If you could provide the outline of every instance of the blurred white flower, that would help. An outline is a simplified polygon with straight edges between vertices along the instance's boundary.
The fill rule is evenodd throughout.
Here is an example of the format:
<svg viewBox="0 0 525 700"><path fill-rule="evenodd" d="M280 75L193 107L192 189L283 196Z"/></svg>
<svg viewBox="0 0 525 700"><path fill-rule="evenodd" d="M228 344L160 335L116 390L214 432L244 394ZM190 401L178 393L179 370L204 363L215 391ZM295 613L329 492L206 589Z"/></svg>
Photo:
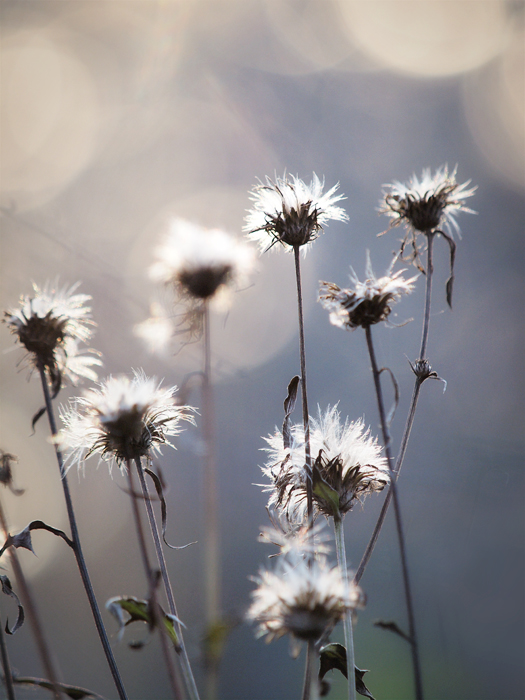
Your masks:
<svg viewBox="0 0 525 700"><path fill-rule="evenodd" d="M155 251L156 260L149 269L151 279L171 286L176 294L176 302L180 302L184 309L177 322L160 305L156 304L151 317L134 328L135 334L143 339L152 350L162 353L173 336L178 333L187 333L198 336L201 332L205 306L210 301L217 310L227 310L231 300L231 292L246 285L250 274L253 269L255 256L252 248L244 242L219 229L207 229L178 217L172 221L169 231Z"/></svg>
<svg viewBox="0 0 525 700"><path fill-rule="evenodd" d="M323 194L324 183L314 172L311 184L307 185L296 176L277 178L275 182L266 177L266 184L259 184L253 190L250 197L254 204L253 209L249 211L244 228L249 238L258 244L263 253L279 243L291 249L297 246L306 246L316 239L329 220L347 221L348 217L344 210L335 204L345 197L340 194L335 194L339 186L338 184Z"/></svg>
<svg viewBox="0 0 525 700"><path fill-rule="evenodd" d="M381 456L381 447L365 428L362 420L342 424L336 407L328 407L324 414L318 408L318 419L310 418L310 445L313 464L312 471L314 508L328 517L342 516L352 508L356 500L363 500L370 493L381 490L390 482L386 459ZM269 447L265 449L269 456L268 463L261 469L271 482L265 489L270 495L268 506L289 513L291 518L304 517L306 506L308 477L305 465L304 429L302 425L297 424L291 427L292 441L291 447L286 450L280 430L266 439Z"/></svg>
<svg viewBox="0 0 525 700"><path fill-rule="evenodd" d="M387 319L391 311L392 304L400 299L403 294L410 294L413 290L417 275L406 281L401 275L405 269L393 273L392 268L397 260L393 261L385 276L376 279L372 269L369 253L367 253L366 281L360 282L353 270L351 280L355 286L351 289L342 289L333 283L321 282L319 298L323 307L330 312L330 321L333 325L343 328L354 329L358 327L367 327Z"/></svg>
<svg viewBox="0 0 525 700"><path fill-rule="evenodd" d="M75 385L81 377L96 381L97 375L93 367L103 364L94 350L81 350L90 354L80 354L79 344L87 341L91 338L95 324L91 317L91 308L85 304L92 298L88 295L74 293L81 283L77 283L69 288L56 289L48 282L42 289L33 283L34 294L21 296L19 308L12 308L5 311L3 320L29 353L29 360L33 367L41 367L48 371L51 381L54 395L58 394L64 376Z"/></svg>
<svg viewBox="0 0 525 700"><path fill-rule="evenodd" d="M169 231L163 242L155 250L156 261L149 269L151 278L156 281L174 285L182 295L201 300L212 298L221 287L237 287L245 281L253 266L254 257L252 249L243 242L219 229L207 229L182 219L174 219Z"/></svg>
<svg viewBox="0 0 525 700"><path fill-rule="evenodd" d="M275 572L261 570L258 577L254 578L259 587L252 593L253 601L247 613L247 618L258 623L258 636L265 636L268 642L290 633L299 640L316 641L335 626L346 613L364 605L364 597L360 588L351 582L346 586L341 568L335 566L330 568L324 556L308 561L302 558L280 559Z"/></svg>
<svg viewBox="0 0 525 700"><path fill-rule="evenodd" d="M457 166L450 174L446 165L440 167L433 176L430 169L424 169L420 180L414 174L407 185L396 181L383 187L389 188L383 192L383 198L379 210L392 218L391 227L397 226L403 223L407 224L413 231L426 233L434 230L444 225L451 234L453 230L459 234L459 227L455 219L456 214L461 211L469 213L476 213L464 205L464 200L473 195L477 187L467 188L471 180L461 184L456 183Z"/></svg>
<svg viewBox="0 0 525 700"><path fill-rule="evenodd" d="M194 422L194 408L177 405L175 399L176 387L162 388L156 378L147 378L143 371L134 371L132 379L124 375L110 377L100 384L98 389L90 389L82 396L71 400L68 408L60 410L64 427L55 440L65 452L67 468L75 463L79 465L94 453L111 463L115 460L119 466L124 462L160 451L159 446L165 444L173 447L167 438L181 433L180 421Z"/></svg>

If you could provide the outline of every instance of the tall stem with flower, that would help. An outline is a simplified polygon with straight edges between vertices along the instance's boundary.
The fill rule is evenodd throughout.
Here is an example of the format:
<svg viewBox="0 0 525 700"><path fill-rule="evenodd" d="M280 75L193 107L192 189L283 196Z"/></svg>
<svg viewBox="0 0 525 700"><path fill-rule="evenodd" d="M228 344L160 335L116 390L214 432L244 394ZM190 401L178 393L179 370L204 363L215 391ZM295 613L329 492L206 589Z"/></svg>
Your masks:
<svg viewBox="0 0 525 700"><path fill-rule="evenodd" d="M34 285L34 296L22 296L19 308L6 310L4 321L27 351L30 366L39 373L46 407L33 420L33 425L43 412L47 413L50 430L53 440L58 436L52 400L59 394L64 378L76 383L80 377L94 380L97 376L92 367L102 363L93 351L88 351L85 355L79 353L79 344L88 341L92 334L91 310L85 303L92 297L74 293L79 284L68 289L56 290L47 284L42 290ZM123 700L127 697L102 619L91 582L81 546L78 529L61 450L55 442L55 449L71 532L73 550L98 633L119 697Z"/></svg>
<svg viewBox="0 0 525 700"><path fill-rule="evenodd" d="M101 384L99 390L92 389L70 403L69 409L62 413L64 427L58 441L68 450L68 464L80 463L89 456L96 454L108 460L123 464L134 461L137 468L152 534L171 613L173 617L179 643L181 664L188 692L192 700L198 700L199 695L183 640L182 627L178 616L150 496L144 475L141 460L160 450L159 446L165 444L170 445L168 438L180 432L179 422L184 421L194 423L192 407L177 406L174 396L177 388L163 389L155 378L147 378L143 372L135 371L132 379L126 376L111 377ZM150 570L144 548L142 547L146 570Z"/></svg>

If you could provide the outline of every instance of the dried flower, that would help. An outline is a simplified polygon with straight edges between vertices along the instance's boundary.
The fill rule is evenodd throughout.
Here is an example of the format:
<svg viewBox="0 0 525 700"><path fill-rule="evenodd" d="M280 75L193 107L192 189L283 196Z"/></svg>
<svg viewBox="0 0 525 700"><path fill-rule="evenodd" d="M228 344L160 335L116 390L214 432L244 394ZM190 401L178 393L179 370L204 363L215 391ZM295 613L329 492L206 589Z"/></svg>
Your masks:
<svg viewBox="0 0 525 700"><path fill-rule="evenodd" d="M124 462L160 451L159 446L164 444L172 446L167 437L180 434L181 429L179 424L182 420L194 423L193 408L175 404L176 387L162 388L156 378L147 378L143 371L134 371L132 379L124 375L108 378L96 388L84 392L84 396L73 399L67 409L60 411L64 426L57 438L57 442L66 452L67 467L74 463L80 464L94 453L111 463L114 459L119 466Z"/></svg>
<svg viewBox="0 0 525 700"><path fill-rule="evenodd" d="M304 519L292 519L291 514L287 512L276 513L267 508L268 513L272 526L262 527L258 538L260 542L272 544L279 547L278 555L287 555L292 553L296 556L300 556L320 554L328 554L331 547L325 543L332 537L326 530L324 521L317 523L310 529ZM274 554L269 557L278 556Z"/></svg>
<svg viewBox="0 0 525 700"><path fill-rule="evenodd" d="M346 613L364 605L364 596L360 588L351 582L346 586L343 574L339 567L329 567L325 557L319 557L309 562L302 558L280 559L275 572L261 570L258 577L254 578L259 587L252 593L253 601L246 617L259 623L258 636L265 636L268 642L288 634L300 640L317 641L337 624Z"/></svg>
<svg viewBox="0 0 525 700"><path fill-rule="evenodd" d="M14 495L21 495L24 493L24 489L19 489L14 486L12 464L18 462L18 458L14 454L7 453L0 449L0 483L8 487Z"/></svg>
<svg viewBox="0 0 525 700"><path fill-rule="evenodd" d="M328 517L341 517L352 508L356 500L362 500L370 493L382 490L389 482L387 464L376 439L371 437L369 429L365 431L363 420L341 424L337 407L328 407L324 414L318 408L318 420L311 418L310 444L312 457L314 461L312 471L314 508ZM284 448L283 437L280 431L267 438L269 459L262 472L273 482L265 489L271 493L268 505L284 511L295 517L303 515L306 508L308 474L305 465L304 426L295 424L291 429L292 444L289 449Z"/></svg>
<svg viewBox="0 0 525 700"><path fill-rule="evenodd" d="M338 183L323 195L324 184L314 172L312 181L309 186L296 176L277 178L273 183L268 177L265 184L260 184L255 187L250 197L254 204L254 208L248 212L244 229L250 238L255 241L263 252L270 249L278 242L290 249L300 246L306 246L316 239L326 223L330 220L346 221L348 217L344 210L334 204L345 197L340 194L335 194L339 186Z"/></svg>
<svg viewBox="0 0 525 700"><path fill-rule="evenodd" d="M91 318L91 308L85 305L92 297L84 294L73 294L79 285L78 283L69 288L55 289L47 283L42 290L33 283L34 296L21 296L19 308L8 309L3 320L18 340L28 350L31 366L36 368L41 367L48 371L51 380L54 396L59 392L64 376L74 384L82 377L95 381L98 377L92 367L103 364L94 350L87 350L91 355L79 355L79 343L88 341L92 335L92 327L96 325Z"/></svg>
<svg viewBox="0 0 525 700"><path fill-rule="evenodd" d="M367 278L364 282L360 282L353 270L351 280L355 286L351 289L342 289L333 283L321 282L319 298L324 308L330 312L330 321L333 325L343 328L354 329L358 327L367 327L386 320L391 312L391 307L402 295L412 292L417 275L406 281L402 276L403 270L393 273L392 269L396 261L394 260L384 277L376 278L372 269L368 252L366 272Z"/></svg>
<svg viewBox="0 0 525 700"><path fill-rule="evenodd" d="M451 233L451 228L459 234L459 228L454 216L461 211L475 213L464 205L464 200L473 195L477 187L467 189L470 180L460 185L456 181L457 166L450 174L446 165L439 168L432 177L430 168L423 170L421 181L414 174L406 186L398 181L384 186L390 189L383 192L383 199L381 203L380 212L385 213L392 218L391 227L397 226L405 222L413 232L428 233L444 225Z"/></svg>

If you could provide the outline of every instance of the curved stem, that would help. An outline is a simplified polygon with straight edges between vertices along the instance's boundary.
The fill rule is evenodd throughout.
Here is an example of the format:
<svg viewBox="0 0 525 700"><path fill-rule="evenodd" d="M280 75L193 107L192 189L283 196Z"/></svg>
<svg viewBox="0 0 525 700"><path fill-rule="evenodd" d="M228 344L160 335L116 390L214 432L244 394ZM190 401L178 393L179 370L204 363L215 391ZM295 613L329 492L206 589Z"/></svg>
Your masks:
<svg viewBox="0 0 525 700"><path fill-rule="evenodd" d="M402 572L409 627L416 694L417 700L422 700L423 696L419 655L412 596L405 541L402 523L400 506L398 498L396 479L397 475L394 470L389 431L387 424L379 370L377 364L370 326L365 327L367 345L371 362L383 440L389 468L391 481L391 491L394 504L394 510L401 558Z"/></svg>
<svg viewBox="0 0 525 700"><path fill-rule="evenodd" d="M137 532L138 541L150 594L150 603L155 626L159 629L160 637L160 641L173 694L176 700L181 700L183 697L183 693L179 685L172 659L168 646L164 626L161 621L161 614L156 598L155 576L150 563L149 558L140 511L138 507L137 498L135 491L131 462L127 459L127 469L129 488L133 514Z"/></svg>
<svg viewBox="0 0 525 700"><path fill-rule="evenodd" d="M37 609L22 568L15 548L11 547L8 549L10 560L21 595L25 611L29 620L45 673L52 686L54 696L58 700L63 697L57 680L58 676L56 672L48 646L47 641L44 636L42 624L38 614ZM0 502L0 523L4 537L4 541L7 540L8 532L7 521L1 501Z"/></svg>
<svg viewBox="0 0 525 700"><path fill-rule="evenodd" d="M91 582L81 546L76 519L74 511L62 454L55 443L55 450L62 483L73 544L74 551L78 567L102 646L120 699L127 700L127 696L107 635ZM51 434L56 437L57 431L52 402L44 367L38 366L39 370Z"/></svg>
<svg viewBox="0 0 525 700"><path fill-rule="evenodd" d="M348 692L349 700L356 700L355 658L352 623L352 615L351 611L346 611L344 619L344 630L346 653ZM336 548L338 563L343 575L345 588L348 593L349 584L344 537L344 532L342 518L338 517L334 517L334 527Z"/></svg>
<svg viewBox="0 0 525 700"><path fill-rule="evenodd" d="M374 549L385 519L393 494L395 481L397 481L404 459L415 416L422 380L416 376L412 397L399 451L394 468L395 476L392 480L370 540L357 570L354 580L357 584L362 576ZM424 309L422 335L419 358L424 360L427 349L429 331L433 269L433 245L434 235L430 232L428 235L425 305Z"/></svg>
<svg viewBox="0 0 525 700"><path fill-rule="evenodd" d="M174 617L174 623L179 641L180 647L180 655L182 668L186 684L191 700L200 700L183 637L182 630L182 626L177 611L176 605L163 551L159 532L146 480L145 479L140 459L135 459L135 462L143 494L158 561L160 568L170 612Z"/></svg>

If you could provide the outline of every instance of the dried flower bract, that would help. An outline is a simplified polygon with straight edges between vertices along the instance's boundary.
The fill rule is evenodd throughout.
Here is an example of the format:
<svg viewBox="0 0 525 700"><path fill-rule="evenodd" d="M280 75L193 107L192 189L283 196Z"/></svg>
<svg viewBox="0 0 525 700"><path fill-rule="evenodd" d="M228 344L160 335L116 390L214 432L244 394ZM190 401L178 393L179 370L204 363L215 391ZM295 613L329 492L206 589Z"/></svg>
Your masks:
<svg viewBox="0 0 525 700"><path fill-rule="evenodd" d="M252 593L253 602L247 613L248 619L256 621L259 625L258 636L265 636L268 642L288 634L300 640L309 641L317 641L337 624L346 613L364 605L364 596L360 588L352 583L346 587L343 574L339 567L329 567L325 557L319 557L309 562L302 558L289 557L291 559L280 559L275 572L261 570L259 576L254 579L258 584L258 588Z"/></svg>
<svg viewBox="0 0 525 700"><path fill-rule="evenodd" d="M402 295L412 292L417 275L406 281L402 276L403 270L392 273L394 261L384 277L376 278L373 272L369 256L367 256L366 281L360 282L354 272L351 280L354 285L354 289L342 289L332 282L321 282L319 298L324 308L330 312L330 321L333 325L343 328L354 329L360 327L367 327L386 320L390 314L393 303L399 300Z"/></svg>
<svg viewBox="0 0 525 700"><path fill-rule="evenodd" d="M58 444L65 450L68 467L75 462L79 465L94 453L111 462L115 460L119 466L128 460L137 459L159 451L159 446L164 444L172 446L167 437L180 434L180 421L194 422L194 408L177 405L175 399L176 387L162 388L156 378L149 378L141 371L135 371L131 379L125 375L107 378L98 388L86 391L83 396L72 400L68 408L60 412L64 426L57 439Z"/></svg>
<svg viewBox="0 0 525 700"><path fill-rule="evenodd" d="M8 309L4 314L4 321L28 352L31 365L37 368L41 367L47 371L51 380L54 396L60 389L63 376L75 384L81 376L94 381L98 377L92 367L102 364L95 350L86 350L90 354L84 355L79 353L79 343L88 341L92 335L92 328L95 324L91 318L91 308L85 304L92 298L88 295L74 293L79 285L78 283L69 288L56 289L47 283L42 289L33 283L34 294L30 296L21 296L19 308Z"/></svg>
<svg viewBox="0 0 525 700"><path fill-rule="evenodd" d="M307 185L297 177L291 176L276 178L275 182L267 178L266 183L257 185L251 194L251 198L254 204L253 209L249 211L244 228L250 239L255 241L263 252L271 248L278 242L291 249L300 246L306 246L316 239L326 223L330 220L346 221L348 217L344 210L335 204L345 197L337 193L338 184L323 194L324 183L314 172L311 184Z"/></svg>

